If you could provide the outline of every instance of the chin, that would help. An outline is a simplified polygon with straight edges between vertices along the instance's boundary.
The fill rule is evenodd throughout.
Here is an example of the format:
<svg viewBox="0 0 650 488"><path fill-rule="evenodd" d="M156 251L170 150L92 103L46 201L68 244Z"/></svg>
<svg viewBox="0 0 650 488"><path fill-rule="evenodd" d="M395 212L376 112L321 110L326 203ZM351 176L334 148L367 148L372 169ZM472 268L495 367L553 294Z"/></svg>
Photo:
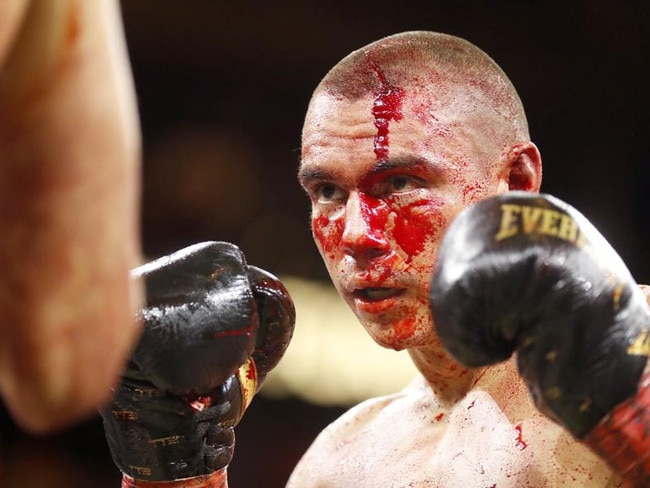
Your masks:
<svg viewBox="0 0 650 488"><path fill-rule="evenodd" d="M357 317L362 323L364 328L377 344L385 348L399 351L415 347L425 346L430 344L433 338L433 327L428 316L417 312L422 309L408 310L403 309L371 319L368 317L363 317L358 314Z"/></svg>
<svg viewBox="0 0 650 488"><path fill-rule="evenodd" d="M397 351L401 351L407 349L424 345L428 343L420 332L415 331L410 335L405 335L398 332L392 328L387 328L378 333L375 331L374 333L369 331L370 335L377 344L387 349L391 349Z"/></svg>
<svg viewBox="0 0 650 488"><path fill-rule="evenodd" d="M393 350L397 351L401 351L411 346L409 346L401 342L397 342L385 337L380 337L372 336L373 340L380 346L384 348Z"/></svg>

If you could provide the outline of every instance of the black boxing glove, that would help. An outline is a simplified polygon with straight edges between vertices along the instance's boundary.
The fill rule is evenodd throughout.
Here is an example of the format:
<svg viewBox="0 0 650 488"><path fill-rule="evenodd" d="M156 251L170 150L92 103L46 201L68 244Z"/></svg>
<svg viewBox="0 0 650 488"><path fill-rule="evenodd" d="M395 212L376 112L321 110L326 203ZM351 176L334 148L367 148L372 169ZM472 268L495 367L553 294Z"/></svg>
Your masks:
<svg viewBox="0 0 650 488"><path fill-rule="evenodd" d="M146 303L139 313L143 324L143 332L119 385L115 388L112 403L102 410L107 440L115 462L124 475L135 480L166 481L202 476L227 468L234 451L234 429L261 384L260 370L265 376L270 368L256 365L254 357L266 348L267 329L271 327L282 340L274 342L272 368L279 361L290 341L295 320L295 311L289 295L277 278L257 268L247 266L243 254L235 245L221 242L209 242L196 245L137 268L133 273L135 279L145 279Z"/></svg>
<svg viewBox="0 0 650 488"><path fill-rule="evenodd" d="M128 378L149 380L159 387L175 394L204 393L224 382L250 355L254 349L258 316L244 255L235 245L223 242L208 242L194 245L139 267L132 271L132 278L144 280L146 303L138 313L143 325L142 334L125 373Z"/></svg>
<svg viewBox="0 0 650 488"><path fill-rule="evenodd" d="M444 347L461 363L471 368L501 362L516 352L519 371L528 385L533 401L542 412L566 428L578 439L586 435L620 403L636 395L650 348L650 313L645 298L620 258L603 237L579 212L552 196L510 192L478 203L461 212L446 231L432 275L430 301L434 323Z"/></svg>
<svg viewBox="0 0 650 488"><path fill-rule="evenodd" d="M259 268L249 265L247 269L259 318L259 323L256 335L255 348L250 359L256 371L256 393L260 389L269 372L278 364L285 352L293 335L295 320L295 309L292 300L288 299L289 293L281 282L273 275Z"/></svg>

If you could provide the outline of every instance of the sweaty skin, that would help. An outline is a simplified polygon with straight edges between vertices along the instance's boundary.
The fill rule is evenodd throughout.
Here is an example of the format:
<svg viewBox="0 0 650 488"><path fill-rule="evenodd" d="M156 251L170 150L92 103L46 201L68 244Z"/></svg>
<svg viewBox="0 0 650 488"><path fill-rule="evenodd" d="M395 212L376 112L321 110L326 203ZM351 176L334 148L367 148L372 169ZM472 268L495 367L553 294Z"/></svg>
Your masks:
<svg viewBox="0 0 650 488"><path fill-rule="evenodd" d="M329 90L327 83L318 85L305 120L299 179L311 199L313 236L335 286L371 337L383 347L408 351L420 374L406 389L394 395L368 400L349 411L322 432L298 464L288 483L289 488L356 486L360 487L532 487L553 486L596 487L621 486L604 462L536 410L512 362L478 370L463 369L443 351L428 311L430 273L444 229L462 207L483 197L509 190L539 191L541 180L541 159L536 148L521 131L494 130L504 123L461 84L446 79L443 68L417 71L412 80L399 83L386 76L378 83L360 78L359 85L375 87L359 97L347 98ZM399 93L399 116L384 117L378 125L376 102L389 83L393 94ZM370 46L364 53L374 72L387 73ZM349 72L363 72L362 61ZM336 87L337 74L327 76Z"/></svg>
<svg viewBox="0 0 650 488"><path fill-rule="evenodd" d="M542 416L529 404L526 389L517 376L514 364L509 363L498 368L492 368L479 377L473 377L466 394L452 405L442 403L430 384L421 376L402 391L393 395L369 400L353 408L322 432L300 462L289 481L287 487L329 487L354 486L369 488L381 486L419 488L468 486L517 488L522 487L623 487L599 458L577 443L559 427Z"/></svg>
<svg viewBox="0 0 650 488"><path fill-rule="evenodd" d="M18 424L37 433L59 428L96 412L96 407L106 400L137 334L132 310L139 300L139 290L129 282L129 270L139 264L139 165L140 137L133 89L117 1L47 0L2 0L0 7L0 220L0 313L0 394Z"/></svg>

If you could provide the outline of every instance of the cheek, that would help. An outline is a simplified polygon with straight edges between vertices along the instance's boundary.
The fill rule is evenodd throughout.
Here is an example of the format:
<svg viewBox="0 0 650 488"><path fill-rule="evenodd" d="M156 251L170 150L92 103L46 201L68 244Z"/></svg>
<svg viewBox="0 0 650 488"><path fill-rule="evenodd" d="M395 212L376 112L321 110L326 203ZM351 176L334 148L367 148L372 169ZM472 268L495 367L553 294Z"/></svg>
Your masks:
<svg viewBox="0 0 650 488"><path fill-rule="evenodd" d="M429 344L433 338L432 333L433 329L430 316L428 312L428 300L411 306L410 308L404 310L392 324L387 339L388 346L394 349L399 350L419 344Z"/></svg>
<svg viewBox="0 0 650 488"><path fill-rule="evenodd" d="M462 188L463 205L469 205L480 200L484 198L491 193L491 189L488 184L487 180L482 182L478 182L466 183Z"/></svg>
<svg viewBox="0 0 650 488"><path fill-rule="evenodd" d="M491 168L487 171L480 171L475 168L476 164L469 164L465 163L462 170L456 176L454 180L456 187L460 189L463 207L467 205L480 200L490 194L494 193L498 185L498 178L491 176L492 172Z"/></svg>
<svg viewBox="0 0 650 488"><path fill-rule="evenodd" d="M434 199L428 199L411 204L400 208L396 213L393 234L396 243L407 255L411 259L419 255L429 248L428 243L436 240L441 231L447 226L448 220L443 210L442 201Z"/></svg>
<svg viewBox="0 0 650 488"><path fill-rule="evenodd" d="M312 217L312 232L315 240L323 256L331 259L335 254L343 235L343 227L340 220L332 220L325 216L320 216L316 217Z"/></svg>

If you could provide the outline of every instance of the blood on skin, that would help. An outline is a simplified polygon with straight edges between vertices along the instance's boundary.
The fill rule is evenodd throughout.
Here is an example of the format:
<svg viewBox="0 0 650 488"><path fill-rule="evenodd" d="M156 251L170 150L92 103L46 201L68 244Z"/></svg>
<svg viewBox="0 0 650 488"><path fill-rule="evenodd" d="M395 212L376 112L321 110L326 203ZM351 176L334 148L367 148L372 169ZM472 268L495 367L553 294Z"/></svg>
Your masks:
<svg viewBox="0 0 650 488"><path fill-rule="evenodd" d="M390 266L383 266L377 270L377 266L372 262L368 264L367 269L358 273L359 279L364 280L370 276L375 282L381 283L385 283L388 278L392 275L393 271Z"/></svg>
<svg viewBox="0 0 650 488"><path fill-rule="evenodd" d="M414 317L408 316L410 317L405 317L400 321L395 324L392 332L393 345L395 346L399 344L404 340L412 336L417 329L417 323L420 321Z"/></svg>
<svg viewBox="0 0 650 488"><path fill-rule="evenodd" d="M444 228L444 217L427 210L438 206L436 202L424 199L404 206L392 198L378 198L364 191L364 187L373 188L373 181L365 179L358 187L360 217L363 221L366 233L355 236L357 241L350 243L343 242L347 223L345 214L342 218L331 219L326 215L316 215L312 217L312 232L323 254L334 261L345 245L357 246L356 250L362 254L365 249L376 248L383 245L394 245L402 251L401 255L407 264L416 256L423 252L427 243L439 228ZM398 121L402 119L402 106L405 94L404 89L389 82L381 68L371 61L370 64L380 83L380 89L376 92L371 112L377 132L374 139L374 153L378 161L389 158L389 125L391 121ZM418 320L415 316L399 321L392 330L392 339L396 344L413 335L417 328ZM374 281L378 284L388 279L392 273L391 267L385 265L380 269L372 269L372 260L366 272L372 272Z"/></svg>
<svg viewBox="0 0 650 488"><path fill-rule="evenodd" d="M312 231L317 242L319 243L324 254L331 254L335 252L340 242L343 231L343 225L342 221L338 220L333 221L326 216L320 215L312 219ZM331 230L330 226L335 226L335 228Z"/></svg>
<svg viewBox="0 0 650 488"><path fill-rule="evenodd" d="M440 121L440 120L435 114L435 110L430 98L426 96L421 96L411 100L413 113L418 120L427 127L428 133L430 136L443 138L451 138L454 134L452 127L448 124Z"/></svg>
<svg viewBox="0 0 650 488"><path fill-rule="evenodd" d="M520 450L524 450L529 445L523 440L522 428L521 424L514 426L518 433L516 441L516 443Z"/></svg>
<svg viewBox="0 0 650 488"><path fill-rule="evenodd" d="M468 184L464 186L462 191L463 197L465 203L469 203L474 201L480 198L485 192L484 186L480 183L476 183L472 184Z"/></svg>
<svg viewBox="0 0 650 488"><path fill-rule="evenodd" d="M383 200L371 196L365 193L361 192L359 196L360 211L366 224L368 232L376 239L381 239L381 237L377 237L378 234L385 232L386 227L390 213L390 210Z"/></svg>
<svg viewBox="0 0 650 488"><path fill-rule="evenodd" d="M372 114L375 120L375 126L378 130L374 140L374 151L378 160L387 158L389 151L389 123L393 120L397 121L402 119L402 104L405 91L401 88L390 84L386 78L383 72L376 64L371 62L372 67L380 82L381 86L380 90L375 94L375 98L372 110Z"/></svg>
<svg viewBox="0 0 650 488"><path fill-rule="evenodd" d="M414 210L421 206L418 204L413 204L403 208L396 216L393 232L396 241L400 248L411 258L417 255L423 251L426 241L436 231L436 226L440 224L430 214L425 212L422 216Z"/></svg>
<svg viewBox="0 0 650 488"><path fill-rule="evenodd" d="M379 241L392 237L399 248L403 250L406 255L407 262L422 252L428 239L435 233L437 228L441 228L446 224L422 208L431 206L429 201L419 201L406 206L386 205L385 201L360 192L359 197L360 212L369 233L367 237L367 244L372 245L372 240ZM344 219L333 220L324 215L318 215L312 219L312 230L324 253L329 254L334 253L342 243L344 228ZM390 231L392 236L382 235ZM388 228L389 222L393 224Z"/></svg>
<svg viewBox="0 0 650 488"><path fill-rule="evenodd" d="M473 385L475 386L479 381L485 374L487 370L488 369L485 369L479 373L474 379Z"/></svg>

